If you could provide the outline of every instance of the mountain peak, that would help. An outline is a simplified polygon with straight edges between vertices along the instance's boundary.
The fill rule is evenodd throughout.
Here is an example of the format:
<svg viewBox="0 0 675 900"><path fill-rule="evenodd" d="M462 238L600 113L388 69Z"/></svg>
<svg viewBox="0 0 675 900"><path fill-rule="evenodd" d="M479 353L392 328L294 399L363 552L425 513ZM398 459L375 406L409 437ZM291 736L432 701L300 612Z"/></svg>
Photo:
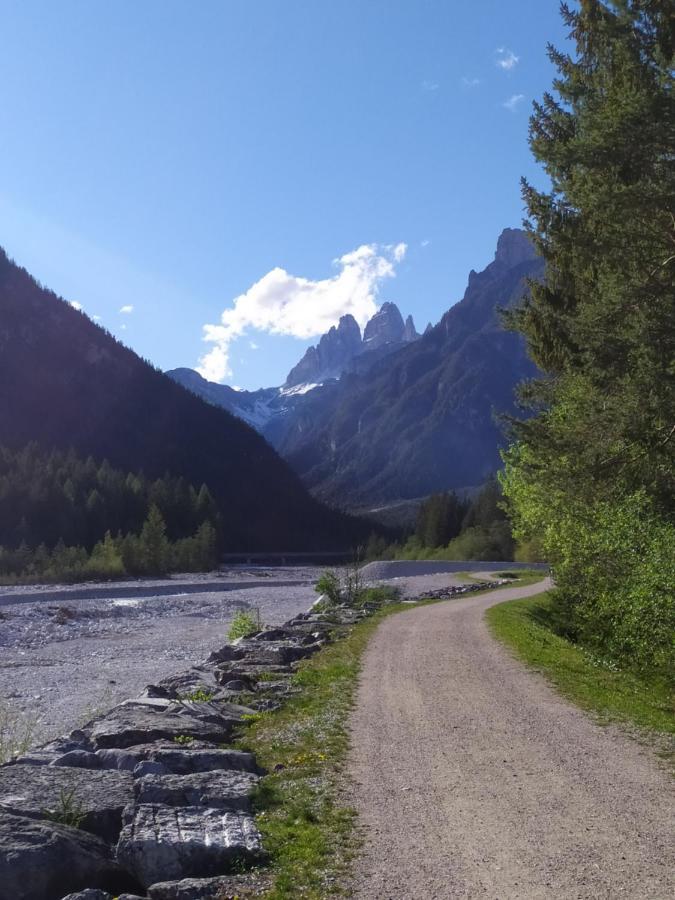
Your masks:
<svg viewBox="0 0 675 900"><path fill-rule="evenodd" d="M385 302L365 326L363 341L369 350L375 349L389 343L398 343L404 340L405 326L402 316L396 304L389 302Z"/></svg>
<svg viewBox="0 0 675 900"><path fill-rule="evenodd" d="M405 321L403 340L408 343L417 340L420 336L416 329L412 315L409 315Z"/></svg>
<svg viewBox="0 0 675 900"><path fill-rule="evenodd" d="M329 379L339 378L351 361L361 350L362 343L359 325L350 313L341 317L337 326L332 326L327 333L322 336L317 346L310 347L300 361L289 373L284 386L288 388L303 384L317 384Z"/></svg>
<svg viewBox="0 0 675 900"><path fill-rule="evenodd" d="M495 257L495 262L500 262L510 268L517 266L524 262L533 260L537 258L537 254L529 236L523 229L505 228L499 237Z"/></svg>

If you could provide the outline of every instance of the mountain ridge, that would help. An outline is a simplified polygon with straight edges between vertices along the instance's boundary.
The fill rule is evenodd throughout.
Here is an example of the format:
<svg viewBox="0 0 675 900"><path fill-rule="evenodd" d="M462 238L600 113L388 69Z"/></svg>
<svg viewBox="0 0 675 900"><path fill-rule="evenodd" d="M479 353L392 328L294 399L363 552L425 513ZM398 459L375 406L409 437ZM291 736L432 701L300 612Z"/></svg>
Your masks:
<svg viewBox="0 0 675 900"><path fill-rule="evenodd" d="M500 235L494 260L480 273L471 271L464 297L444 314L439 323L417 341L372 367L367 378L346 375L340 383L340 398L333 398L330 420L318 414L312 428L304 420L301 430L276 445L318 497L348 498L353 507L418 497L437 491L478 485L500 466L499 448L504 441L493 415L515 412L514 386L537 373L520 336L503 330L497 309L518 303L526 291L526 279L542 277L543 261L537 256L525 232L507 228Z"/></svg>
<svg viewBox="0 0 675 900"><path fill-rule="evenodd" d="M374 341L375 346L354 355L340 377L318 385L295 386L296 393L282 388L232 394L233 412L246 416L257 403L266 411L257 426L318 496L351 508L409 500L437 491L478 486L500 466L499 448L504 441L493 415L515 412L514 386L537 373L519 336L503 330L496 308L518 302L526 291L526 279L540 277L544 268L525 232L506 228L499 237L493 261L482 272L470 271L464 297L447 311L436 326L429 326L411 342ZM408 328L394 304L383 304L368 335L389 333L392 323L396 336ZM378 328L378 316L386 327ZM223 389L212 384L207 390Z"/></svg>
<svg viewBox="0 0 675 900"><path fill-rule="evenodd" d="M170 472L198 485L206 482L223 513L225 543L232 550L330 549L350 545L367 527L323 507L306 492L298 477L259 434L232 414L205 403L145 361L82 313L40 285L0 249L0 441L16 449L34 440L44 447L76 451L130 472L142 470L153 479Z"/></svg>

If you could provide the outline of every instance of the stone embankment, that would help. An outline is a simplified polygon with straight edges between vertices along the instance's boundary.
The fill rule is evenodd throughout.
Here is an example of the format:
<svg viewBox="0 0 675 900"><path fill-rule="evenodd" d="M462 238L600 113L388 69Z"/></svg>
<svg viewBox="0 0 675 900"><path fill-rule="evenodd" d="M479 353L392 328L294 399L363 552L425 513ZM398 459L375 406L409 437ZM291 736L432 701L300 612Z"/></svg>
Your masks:
<svg viewBox="0 0 675 900"><path fill-rule="evenodd" d="M151 900L195 900L244 896L255 887L257 877L244 872L265 862L265 853L253 814L251 796L262 774L253 755L232 748L233 732L255 713L277 708L293 690L292 675L299 662L320 650L343 627L354 623L367 613L339 607L328 620L315 612L300 614L280 627L271 627L214 651L203 663L147 687L139 697L124 702L76 730L0 767L0 900L100 900L144 898ZM479 584L454 588L455 594L490 586Z"/></svg>

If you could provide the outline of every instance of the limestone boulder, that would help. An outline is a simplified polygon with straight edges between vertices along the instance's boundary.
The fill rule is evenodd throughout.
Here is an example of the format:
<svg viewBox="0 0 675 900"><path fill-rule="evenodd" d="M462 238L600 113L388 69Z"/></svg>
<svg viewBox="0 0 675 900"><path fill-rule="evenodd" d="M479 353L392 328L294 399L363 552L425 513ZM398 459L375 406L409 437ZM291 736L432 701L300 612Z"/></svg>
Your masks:
<svg viewBox="0 0 675 900"><path fill-rule="evenodd" d="M239 719L225 716L212 717L209 721L182 712L173 706L158 708L141 703L126 703L115 708L94 723L91 729L91 738L96 750L115 748L122 749L163 739L172 740L186 736L205 741L219 743L228 741Z"/></svg>
<svg viewBox="0 0 675 900"><path fill-rule="evenodd" d="M167 880L178 880L189 877L205 877L228 873L233 866L260 860L263 854L260 835L251 816L243 813L199 807L173 807L140 804L125 813L126 823L121 833L117 848L117 860L146 887Z"/></svg>
<svg viewBox="0 0 675 900"><path fill-rule="evenodd" d="M113 900L113 896L107 892L102 890L91 888L71 893L61 900Z"/></svg>
<svg viewBox="0 0 675 900"><path fill-rule="evenodd" d="M59 900L69 893L89 888L99 887L118 892L135 889L134 881L112 860L109 847L100 839L84 831L42 820L15 815L0 808L0 900Z"/></svg>
<svg viewBox="0 0 675 900"><path fill-rule="evenodd" d="M251 808L251 794L259 778L251 773L229 770L216 770L214 771L181 775L148 775L136 781L134 787L137 802L143 804L162 804L170 806L198 806L245 811L249 812Z"/></svg>
<svg viewBox="0 0 675 900"><path fill-rule="evenodd" d="M115 771L52 766L37 766L19 764L0 768L0 808L21 816L44 819L56 816L67 819L69 824L78 821L78 827L111 843L115 843L122 827L122 813L125 806L134 801L133 780L129 774Z"/></svg>
<svg viewBox="0 0 675 900"><path fill-rule="evenodd" d="M250 896L250 891L253 887L255 896L262 896L268 884L268 880L257 873L248 873L244 875L217 876L210 878L189 878L178 881L161 882L147 888L150 900L232 900L246 896Z"/></svg>
<svg viewBox="0 0 675 900"><path fill-rule="evenodd" d="M170 773L180 775L213 771L218 770L233 770L252 773L260 772L253 754L241 751L225 749L200 749L191 747L186 749L172 748L160 748L148 750L148 758L161 763Z"/></svg>

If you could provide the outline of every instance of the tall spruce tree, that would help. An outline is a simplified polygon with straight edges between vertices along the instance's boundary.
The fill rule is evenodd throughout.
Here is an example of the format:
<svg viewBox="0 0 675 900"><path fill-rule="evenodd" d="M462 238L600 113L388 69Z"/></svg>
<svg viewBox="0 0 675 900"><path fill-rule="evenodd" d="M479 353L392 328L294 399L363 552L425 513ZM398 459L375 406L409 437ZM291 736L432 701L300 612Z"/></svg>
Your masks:
<svg viewBox="0 0 675 900"><path fill-rule="evenodd" d="M672 519L675 496L675 103L673 92L673 50L675 43L675 9L671 0L583 0L573 9L562 3L561 10L577 51L570 55L550 47L548 53L558 72L553 91L536 104L530 123L530 147L550 178L551 190L541 191L523 182L532 238L547 264L546 278L511 317L511 325L523 332L544 378L525 386L522 394L537 414L515 427L516 444L507 455L503 483L520 539L540 538L558 576L557 613L563 630L607 653L644 666L666 664L675 620L673 595L675 546Z"/></svg>

